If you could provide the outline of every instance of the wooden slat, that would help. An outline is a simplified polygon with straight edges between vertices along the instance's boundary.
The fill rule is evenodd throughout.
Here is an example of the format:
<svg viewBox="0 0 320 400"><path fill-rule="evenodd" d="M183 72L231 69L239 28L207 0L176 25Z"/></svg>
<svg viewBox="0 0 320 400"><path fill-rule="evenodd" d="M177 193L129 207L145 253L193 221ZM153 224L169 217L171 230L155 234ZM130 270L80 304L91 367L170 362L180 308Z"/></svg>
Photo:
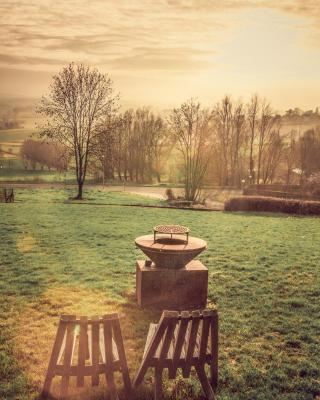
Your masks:
<svg viewBox="0 0 320 400"><path fill-rule="evenodd" d="M180 325L179 320L178 320L175 325L173 334L171 342L169 348L167 356L167 358L170 362L171 361L173 360L173 356L176 343L178 334L179 326Z"/></svg>
<svg viewBox="0 0 320 400"><path fill-rule="evenodd" d="M162 369L163 367L164 362L167 357L168 352L173 336L174 331L176 324L178 321L179 316L178 312L172 312L169 318L169 323L168 321L165 337L162 345L159 359L158 364L159 368Z"/></svg>
<svg viewBox="0 0 320 400"><path fill-rule="evenodd" d="M208 344L209 332L213 313L209 310L205 310L204 312L203 310L203 315L202 326L200 343L199 356L199 361L205 364L207 351Z"/></svg>
<svg viewBox="0 0 320 400"><path fill-rule="evenodd" d="M143 355L143 358L145 358L146 353L149 347L150 343L153 338L157 328L157 324L155 324L151 323L149 326L149 330L147 336L146 342Z"/></svg>
<svg viewBox="0 0 320 400"><path fill-rule="evenodd" d="M85 365L84 370L84 375L87 376L93 376L95 371L94 370L92 365ZM76 365L71 365L69 372L69 375L73 377L77 377L78 375L78 366ZM64 374L64 369L63 365L60 365L56 367L56 376L63 376ZM106 371L105 364L104 364L99 363L98 368L99 374L105 374L105 369ZM119 361L114 361L112 364L114 372L115 371L120 371L120 365Z"/></svg>
<svg viewBox="0 0 320 400"><path fill-rule="evenodd" d="M55 364L59 365L57 364L62 364L63 357L65 348L66 338L66 328L65 330L63 340L61 345L59 355L57 361L58 362Z"/></svg>
<svg viewBox="0 0 320 400"><path fill-rule="evenodd" d="M100 351L102 362L104 363L106 362L105 355L105 351L104 336L103 329L100 329L100 342L99 340ZM119 356L116 344L113 338L112 339L112 357L114 362L117 361L119 361Z"/></svg>
<svg viewBox="0 0 320 400"><path fill-rule="evenodd" d="M106 315L103 322L104 330L104 339L105 353L105 357L106 363L105 361L106 368L105 372L107 384L110 391L111 400L115 400L118 399L115 386L114 379L113 363L112 342L112 333L111 320L113 319L111 315L110 316Z"/></svg>
<svg viewBox="0 0 320 400"><path fill-rule="evenodd" d="M69 316L70 322L67 322L67 329L66 344L65 348L63 364L64 370L64 375L62 376L60 392L62 398L66 396L68 391L70 369L72 358L74 345L75 323L74 325L75 316Z"/></svg>
<svg viewBox="0 0 320 400"><path fill-rule="evenodd" d="M166 329L170 316L170 311L164 311L161 317L155 333L153 339L152 339L139 368L134 382L134 386L137 387L142 381L145 374L147 370L151 365L151 361L153 358L161 340Z"/></svg>
<svg viewBox="0 0 320 400"><path fill-rule="evenodd" d="M182 349L185 342L187 330L189 322L190 314L189 312L182 312L180 318L176 342L175 345L173 355L173 366L172 370L170 374L170 378L173 379L175 377L179 362L182 357Z"/></svg>
<svg viewBox="0 0 320 400"><path fill-rule="evenodd" d="M65 337L66 329L67 326L61 317L58 327L57 332L50 359L46 376L44 384L42 393L42 397L45 398L49 395L50 388L52 381L53 378L55 374L55 368L57 364L58 359L60 350L62 345L63 339Z"/></svg>
<svg viewBox="0 0 320 400"><path fill-rule="evenodd" d="M191 369L193 356L195 347L198 330L200 319L200 312L198 311L193 311L191 314L192 319L191 322L191 327L190 336L188 340L187 348L186 361L185 366L183 369L183 377L186 378L190 376L190 371Z"/></svg>
<svg viewBox="0 0 320 400"><path fill-rule="evenodd" d="M87 317L81 317L80 320L79 347L78 345L78 367L77 386L81 388L84 384L84 368L87 354L88 350L87 324Z"/></svg>
<svg viewBox="0 0 320 400"><path fill-rule="evenodd" d="M217 310L213 310L213 315L211 321L211 361L210 365L211 383L212 387L215 389L217 388L218 380L218 315Z"/></svg>
<svg viewBox="0 0 320 400"><path fill-rule="evenodd" d="M119 354L114 354L114 357L118 356L121 368L121 371L123 379L125 391L128 400L131 396L131 390L132 390L130 377L128 368L126 358L122 335L120 325L118 317L117 319L112 321L113 334L115 345L116 343L116 347L115 351Z"/></svg>
<svg viewBox="0 0 320 400"><path fill-rule="evenodd" d="M99 343L100 325L99 318L95 319L93 317L91 325L92 326L91 335L91 343L92 343L91 347L92 355L91 357L93 369L94 371L92 375L92 386L100 385L99 384L99 354L100 348Z"/></svg>

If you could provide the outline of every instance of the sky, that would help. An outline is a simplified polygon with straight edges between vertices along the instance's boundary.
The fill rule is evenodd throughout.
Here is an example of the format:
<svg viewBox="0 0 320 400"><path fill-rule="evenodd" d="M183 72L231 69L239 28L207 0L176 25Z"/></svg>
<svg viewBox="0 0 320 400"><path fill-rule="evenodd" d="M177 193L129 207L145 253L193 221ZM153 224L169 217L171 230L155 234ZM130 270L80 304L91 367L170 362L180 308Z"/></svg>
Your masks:
<svg viewBox="0 0 320 400"><path fill-rule="evenodd" d="M96 67L111 77L116 91L120 93L122 107L148 106L161 109L174 107L191 97L198 98L204 105L213 105L225 94L246 101L254 92L270 100L275 109L281 112L289 108L313 109L320 105L320 0L106 0L0 0L0 98L37 98L46 93L53 75L70 62L83 63Z"/></svg>

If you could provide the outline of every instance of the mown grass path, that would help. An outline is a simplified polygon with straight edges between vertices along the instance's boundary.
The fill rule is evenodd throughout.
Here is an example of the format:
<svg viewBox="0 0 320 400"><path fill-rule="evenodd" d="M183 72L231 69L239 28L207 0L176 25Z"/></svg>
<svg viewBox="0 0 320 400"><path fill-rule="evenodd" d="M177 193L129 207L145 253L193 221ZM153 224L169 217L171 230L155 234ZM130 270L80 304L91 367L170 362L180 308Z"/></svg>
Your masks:
<svg viewBox="0 0 320 400"><path fill-rule="evenodd" d="M320 281L320 220L316 218L234 213L200 213L176 210L127 207L117 207L63 204L66 192L40 190L31 192L23 191L18 196L20 203L0 205L0 399L35 399L43 382L59 315L63 313L94 314L116 311L120 313L130 370L132 378L139 364L149 323L157 321L160 313L138 309L134 298L135 276L135 260L144 256L134 246L134 238L149 231L157 223L174 223L190 226L192 234L208 241L208 249L200 258L209 269L209 307L217 306L220 314L220 371L218 399L314 399L320 396ZM168 384L167 397L182 399L200 399L202 395L198 384L193 379L183 384L179 381ZM107 202L137 202L137 197L119 193L108 194ZM149 388L140 390L138 397L142 399L153 398ZM105 194L89 193L93 202L100 201ZM149 204L152 199L138 200Z"/></svg>

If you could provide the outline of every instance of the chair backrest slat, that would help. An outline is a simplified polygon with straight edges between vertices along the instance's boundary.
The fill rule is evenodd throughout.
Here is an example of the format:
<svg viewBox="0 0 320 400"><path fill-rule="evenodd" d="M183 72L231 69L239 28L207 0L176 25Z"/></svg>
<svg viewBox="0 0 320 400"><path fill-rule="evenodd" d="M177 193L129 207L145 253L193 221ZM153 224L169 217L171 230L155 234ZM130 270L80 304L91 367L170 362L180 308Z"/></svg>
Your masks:
<svg viewBox="0 0 320 400"><path fill-rule="evenodd" d="M84 370L86 358L86 356L88 352L88 336L87 327L88 329L87 322L87 317L81 317L80 320L79 344L78 349L78 367L77 386L81 388L84 384Z"/></svg>
<svg viewBox="0 0 320 400"><path fill-rule="evenodd" d="M109 316L105 316L103 320L104 334L105 359L106 369L107 371L111 371L112 369L113 358L112 351L112 330L111 319Z"/></svg>
<svg viewBox="0 0 320 400"><path fill-rule="evenodd" d="M127 397L129 398L129 393L131 390L131 382L128 369L123 341L120 324L118 317L117 319L112 320L112 324L114 335L114 339L120 363L122 375L123 375L124 384Z"/></svg>
<svg viewBox="0 0 320 400"><path fill-rule="evenodd" d="M177 311L174 316L173 312L169 318L169 320L167 324L166 331L163 343L161 349L159 359L159 368L162 368L165 360L167 358L168 352L171 342L172 341L175 328L178 321L179 315Z"/></svg>
<svg viewBox="0 0 320 400"><path fill-rule="evenodd" d="M210 327L211 323L212 315L213 315L211 311L208 310L204 310L206 311L203 311L203 318L201 334L200 343L199 360L203 362L206 360L207 351L209 336Z"/></svg>
<svg viewBox="0 0 320 400"><path fill-rule="evenodd" d="M182 352L183 346L185 342L187 329L188 327L190 317L190 313L186 311L182 312L181 313L181 314L179 322L178 332L173 355L173 366L175 370L176 370L178 363L182 357Z"/></svg>
<svg viewBox="0 0 320 400"><path fill-rule="evenodd" d="M199 325L201 317L201 315L199 311L193 311L191 314L191 320L190 322L191 326L190 331L190 335L188 339L187 349L186 360L186 364L184 370L184 372L185 376L189 376L192 364L192 359L193 359L196 342Z"/></svg>
<svg viewBox="0 0 320 400"><path fill-rule="evenodd" d="M61 397L65 397L66 396L69 383L70 373L70 368L72 360L74 347L75 337L75 326L74 322L76 317L74 316L70 316L69 319L72 322L67 324L66 342L65 347L64 358L63 362L64 372L61 381L61 385L60 389Z"/></svg>
<svg viewBox="0 0 320 400"><path fill-rule="evenodd" d="M94 318L93 316L91 324L92 328L91 339L91 344L92 342L91 349L92 354L91 356L93 369L92 380L92 386L100 385L99 384L99 367L100 345L100 322L98 317Z"/></svg>
<svg viewBox="0 0 320 400"><path fill-rule="evenodd" d="M159 345L163 339L163 336L166 330L169 320L169 316L167 312L163 312L163 313L160 320L156 330L154 336L149 345L149 347L147 350L144 358L147 364L153 357L155 357L156 353L159 348ZM160 351L159 353L159 358L160 356Z"/></svg>

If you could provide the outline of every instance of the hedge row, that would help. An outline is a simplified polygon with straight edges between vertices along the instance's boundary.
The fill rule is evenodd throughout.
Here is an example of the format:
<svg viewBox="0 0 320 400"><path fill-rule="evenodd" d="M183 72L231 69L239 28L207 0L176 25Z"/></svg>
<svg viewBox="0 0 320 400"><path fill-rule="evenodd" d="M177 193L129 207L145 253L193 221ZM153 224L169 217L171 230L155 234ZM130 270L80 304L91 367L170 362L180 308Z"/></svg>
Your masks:
<svg viewBox="0 0 320 400"><path fill-rule="evenodd" d="M245 188L244 190L243 188L243 195L253 196L257 196L272 197L290 199L306 200L313 201L320 201L320 196L313 195L305 191L303 192L290 192L266 190L258 190L249 188Z"/></svg>
<svg viewBox="0 0 320 400"><path fill-rule="evenodd" d="M229 199L225 204L225 211L236 211L279 212L292 214L307 215L320 215L320 201L308 201L288 199L257 196L243 196Z"/></svg>

